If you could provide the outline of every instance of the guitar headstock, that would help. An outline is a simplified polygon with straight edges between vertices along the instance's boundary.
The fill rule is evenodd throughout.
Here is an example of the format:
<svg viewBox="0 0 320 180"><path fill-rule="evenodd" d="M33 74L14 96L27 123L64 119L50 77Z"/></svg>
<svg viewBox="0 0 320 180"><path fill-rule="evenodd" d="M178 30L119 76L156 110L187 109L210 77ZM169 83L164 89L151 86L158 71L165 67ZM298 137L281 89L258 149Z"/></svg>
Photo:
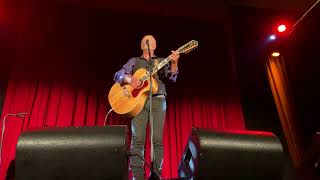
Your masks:
<svg viewBox="0 0 320 180"><path fill-rule="evenodd" d="M187 43L179 48L178 49L177 51L180 53L184 53L184 54L188 53L198 47L198 41L194 40L191 40L191 41Z"/></svg>

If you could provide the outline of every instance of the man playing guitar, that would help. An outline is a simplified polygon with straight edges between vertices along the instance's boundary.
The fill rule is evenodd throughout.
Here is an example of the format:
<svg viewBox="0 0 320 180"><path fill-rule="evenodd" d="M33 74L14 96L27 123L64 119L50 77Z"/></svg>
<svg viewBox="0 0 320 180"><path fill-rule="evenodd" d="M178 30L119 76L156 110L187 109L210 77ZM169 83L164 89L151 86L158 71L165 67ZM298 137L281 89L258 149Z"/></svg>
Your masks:
<svg viewBox="0 0 320 180"><path fill-rule="evenodd" d="M168 64L167 64L153 76L158 84L158 89L156 93L153 93L152 109L153 117L153 142L155 158L154 163L160 169L155 171L160 178L160 176L163 153L163 130L166 112L166 89L165 84L168 82L175 82L178 74L178 65L179 53L176 51L172 51L172 53L169 57L172 61ZM145 35L141 41L141 45L142 55L139 57L134 57L128 60L128 61L120 70L115 73L114 81L122 85L129 84L135 89L139 89L143 85L142 81L134 77L133 74L140 68L148 69L151 63L154 67L164 59L162 58L157 58L154 54L156 47L156 39L151 35ZM132 134L130 154L136 154L144 157L143 155L146 136L146 129L148 122L148 117L150 104L148 98L142 109L131 121L131 128ZM137 156L131 156L130 161L131 168L135 179L140 180L144 179L143 161ZM147 46L148 42L151 56L150 58Z"/></svg>

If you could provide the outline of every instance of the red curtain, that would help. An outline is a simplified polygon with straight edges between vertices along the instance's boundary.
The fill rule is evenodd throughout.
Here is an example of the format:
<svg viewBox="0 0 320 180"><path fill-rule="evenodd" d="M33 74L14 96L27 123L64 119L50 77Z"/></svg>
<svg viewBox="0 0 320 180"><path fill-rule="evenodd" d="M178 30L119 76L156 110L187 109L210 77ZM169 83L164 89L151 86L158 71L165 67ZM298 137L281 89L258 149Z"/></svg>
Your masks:
<svg viewBox="0 0 320 180"><path fill-rule="evenodd" d="M21 132L30 129L36 129L46 127L92 126L102 126L108 107L104 90L103 83L81 85L73 82L53 80L10 80L8 86L3 110L2 117L8 113L27 112L28 114L26 118L10 117L7 119L2 158L3 160L0 179L4 179L10 161L15 158L15 149L18 138ZM164 134L164 144L165 148L164 161L164 177L178 177L177 168L185 147L190 131L191 127L213 128L226 129L244 129L244 123L239 100L225 101L216 101L210 98L203 98L195 96L188 96L180 93L179 96L174 96L175 92L171 92L171 95L168 99L168 108ZM108 121L108 125L117 124L130 124L130 122L124 120L114 113L112 113Z"/></svg>

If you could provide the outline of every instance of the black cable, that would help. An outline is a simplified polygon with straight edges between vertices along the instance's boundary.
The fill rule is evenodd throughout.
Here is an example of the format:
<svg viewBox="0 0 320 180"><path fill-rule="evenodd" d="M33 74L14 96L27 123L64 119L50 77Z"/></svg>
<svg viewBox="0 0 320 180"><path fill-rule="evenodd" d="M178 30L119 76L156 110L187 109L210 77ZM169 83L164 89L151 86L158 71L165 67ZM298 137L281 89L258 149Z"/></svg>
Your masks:
<svg viewBox="0 0 320 180"><path fill-rule="evenodd" d="M136 156L140 158L147 166L151 172L155 172L154 171L151 166L151 165L148 164L142 156L136 153L132 154L133 153L128 153L129 156ZM161 174L161 173L158 168L156 168L158 173Z"/></svg>

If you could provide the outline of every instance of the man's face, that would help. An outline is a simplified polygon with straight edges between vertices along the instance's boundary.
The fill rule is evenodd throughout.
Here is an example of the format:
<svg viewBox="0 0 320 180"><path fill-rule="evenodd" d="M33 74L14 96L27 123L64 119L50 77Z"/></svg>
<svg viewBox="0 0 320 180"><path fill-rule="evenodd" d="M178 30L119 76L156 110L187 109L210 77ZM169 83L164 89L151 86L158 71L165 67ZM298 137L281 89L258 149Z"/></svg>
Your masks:
<svg viewBox="0 0 320 180"><path fill-rule="evenodd" d="M142 50L147 49L146 41L149 40L149 46L151 50L155 50L156 48L156 42L155 38L151 35L147 35L143 37L141 41L141 48Z"/></svg>

